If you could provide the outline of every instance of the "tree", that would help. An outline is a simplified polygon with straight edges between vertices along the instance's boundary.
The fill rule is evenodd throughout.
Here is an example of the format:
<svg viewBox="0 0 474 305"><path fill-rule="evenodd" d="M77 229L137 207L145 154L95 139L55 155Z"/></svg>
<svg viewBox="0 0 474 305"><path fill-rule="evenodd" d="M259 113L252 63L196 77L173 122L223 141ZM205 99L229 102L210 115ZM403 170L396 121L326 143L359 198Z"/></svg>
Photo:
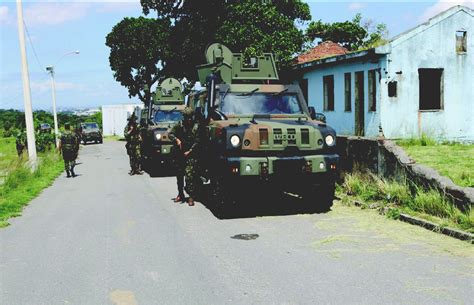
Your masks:
<svg viewBox="0 0 474 305"><path fill-rule="evenodd" d="M280 67L288 67L291 63L291 58L300 51L304 42L304 33L296 27L296 23L303 23L311 18L308 5L300 0L263 0L259 1L248 0L140 0L144 14L151 14L151 11L155 11L158 18L167 18L173 25L169 43L172 48L172 53L167 63L167 71L176 77L185 77L192 81L197 79L195 66L203 63L205 47L214 42L221 42L227 45L235 52L244 52L247 56L267 52L276 53L280 62Z"/></svg>
<svg viewBox="0 0 474 305"><path fill-rule="evenodd" d="M125 18L113 27L112 31L106 36L106 44L110 49L109 63L114 74L115 79L128 89L129 97L137 96L147 106L151 100L150 87L162 77L166 75L166 62L170 54L170 49L169 42L171 26L170 20L164 19L153 19L140 17L138 18Z"/></svg>
<svg viewBox="0 0 474 305"><path fill-rule="evenodd" d="M327 41L329 40L338 43L349 50L354 51L360 49L373 47L383 42L388 34L385 24L379 24L374 27L372 25L374 21L367 20L362 24L363 20L361 14L357 14L351 21L328 23L324 23L320 20L311 22L308 27L306 34L309 40L321 39L323 41Z"/></svg>

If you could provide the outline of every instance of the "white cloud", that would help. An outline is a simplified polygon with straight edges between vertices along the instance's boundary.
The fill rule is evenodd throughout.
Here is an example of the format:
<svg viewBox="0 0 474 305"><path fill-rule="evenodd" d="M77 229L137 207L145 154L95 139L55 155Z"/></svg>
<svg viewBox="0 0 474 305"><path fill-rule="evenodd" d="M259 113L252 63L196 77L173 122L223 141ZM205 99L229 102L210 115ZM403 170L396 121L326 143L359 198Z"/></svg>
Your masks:
<svg viewBox="0 0 474 305"><path fill-rule="evenodd" d="M427 8L419 18L419 21L426 21L430 18L452 7L452 6L461 5L466 6L472 8L474 8L474 2L471 1L473 0L439 0L437 3Z"/></svg>
<svg viewBox="0 0 474 305"><path fill-rule="evenodd" d="M32 91L40 93L51 90L51 83L48 79L44 81L32 81L30 82L30 86ZM79 84L68 82L59 82L55 81L55 87L56 91L75 90L84 90L85 86L81 84Z"/></svg>
<svg viewBox="0 0 474 305"><path fill-rule="evenodd" d="M25 21L28 25L32 26L41 25L57 25L68 22L80 19L86 15L90 4L86 3L37 3L32 5L24 7L25 15Z"/></svg>
<svg viewBox="0 0 474 305"><path fill-rule="evenodd" d="M357 11L361 9L366 7L368 5L365 3L357 2L353 2L349 4L348 9L351 11Z"/></svg>
<svg viewBox="0 0 474 305"><path fill-rule="evenodd" d="M6 24L10 23L11 19L10 20L9 9L7 6L0 6L0 24Z"/></svg>

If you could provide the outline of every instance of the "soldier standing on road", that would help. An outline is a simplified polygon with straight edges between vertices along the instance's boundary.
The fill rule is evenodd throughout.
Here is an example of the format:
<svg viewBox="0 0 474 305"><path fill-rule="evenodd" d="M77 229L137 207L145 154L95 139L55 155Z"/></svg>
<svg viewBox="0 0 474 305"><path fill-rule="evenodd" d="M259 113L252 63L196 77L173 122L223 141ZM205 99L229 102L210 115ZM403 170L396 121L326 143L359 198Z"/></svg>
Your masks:
<svg viewBox="0 0 474 305"><path fill-rule="evenodd" d="M184 177L186 181L186 191L189 196L187 202L189 206L194 206L194 201L196 180L197 176L195 172L197 167L197 164L194 153L197 148L198 141L197 136L197 127L193 119L193 111L190 107L186 107L183 112L183 120L178 124L173 127L169 135L170 140L172 140L174 144L177 183L178 191L178 195L174 200L174 202L185 202L184 187Z"/></svg>
<svg viewBox="0 0 474 305"><path fill-rule="evenodd" d="M142 172L140 168L141 159L140 156L140 141L141 143L140 129L136 121L136 117L134 113L128 120L128 123L125 128L124 132L125 138L127 142L126 145L127 153L130 159L130 165L131 169L129 173L131 176L136 174L141 176Z"/></svg>
<svg viewBox="0 0 474 305"><path fill-rule="evenodd" d="M70 124L65 122L65 131L61 135L58 149L60 154L62 154L65 166L65 170L68 178L72 176L72 177L76 177L74 170L75 165L76 165L75 161L77 157L79 148L79 138L70 129Z"/></svg>
<svg viewBox="0 0 474 305"><path fill-rule="evenodd" d="M19 159L20 158L23 156L23 153L27 146L26 134L24 130L20 130L16 135L16 148Z"/></svg>

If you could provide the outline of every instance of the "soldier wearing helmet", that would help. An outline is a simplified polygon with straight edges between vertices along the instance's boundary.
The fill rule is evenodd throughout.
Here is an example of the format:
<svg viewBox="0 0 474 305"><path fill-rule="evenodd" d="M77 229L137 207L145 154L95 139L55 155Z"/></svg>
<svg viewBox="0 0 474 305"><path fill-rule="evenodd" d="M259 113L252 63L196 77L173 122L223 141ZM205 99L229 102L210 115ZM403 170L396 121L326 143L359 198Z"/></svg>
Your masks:
<svg viewBox="0 0 474 305"><path fill-rule="evenodd" d="M77 176L74 171L74 168L76 164L75 161L77 157L79 148L79 139L76 134L71 131L69 123L65 123L64 127L65 131L61 135L58 149L60 154L62 154L65 166L65 170L68 178L72 176L73 177Z"/></svg>
<svg viewBox="0 0 474 305"><path fill-rule="evenodd" d="M195 152L198 144L197 133L197 127L194 120L194 113L191 107L186 107L183 112L183 120L178 124L173 127L169 135L170 140L174 143L174 147L178 193L178 194L174 201L177 202L185 202L184 185L184 179L186 182L186 191L189 196L187 202L189 206L193 206L194 202L196 177L196 165Z"/></svg>
<svg viewBox="0 0 474 305"><path fill-rule="evenodd" d="M143 173L140 168L141 168L141 161L140 146L141 140L140 129L136 121L137 119L134 113L128 118L128 123L125 128L124 133L125 138L127 142L126 145L127 154L129 155L131 169L129 173L131 175L140 175Z"/></svg>

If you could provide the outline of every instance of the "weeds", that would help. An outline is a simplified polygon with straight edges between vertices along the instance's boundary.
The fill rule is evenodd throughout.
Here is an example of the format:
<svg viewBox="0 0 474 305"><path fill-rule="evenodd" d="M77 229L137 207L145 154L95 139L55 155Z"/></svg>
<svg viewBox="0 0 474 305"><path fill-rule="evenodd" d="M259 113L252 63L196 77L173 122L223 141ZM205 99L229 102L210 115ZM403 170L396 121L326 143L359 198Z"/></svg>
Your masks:
<svg viewBox="0 0 474 305"><path fill-rule="evenodd" d="M24 161L17 162L8 172L0 188L0 227L8 225L7 220L11 217L20 216L23 208L28 202L34 198L45 188L50 185L55 178L61 173L63 166L60 157L54 152L39 154L41 161L36 170L32 172Z"/></svg>
<svg viewBox="0 0 474 305"><path fill-rule="evenodd" d="M397 219L400 217L400 213L415 214L421 217L438 220L437 222L448 223L449 225L457 227L469 232L474 232L474 213L472 209L463 212L452 204L444 195L435 190L430 190L426 191L421 188L415 187L413 193L410 189L408 183L402 183L394 181L383 180L372 174L371 173L360 173L346 174L344 182L339 189L345 194L363 202L361 207L377 207L384 211L388 218ZM342 200L346 205L350 200L343 196Z"/></svg>

